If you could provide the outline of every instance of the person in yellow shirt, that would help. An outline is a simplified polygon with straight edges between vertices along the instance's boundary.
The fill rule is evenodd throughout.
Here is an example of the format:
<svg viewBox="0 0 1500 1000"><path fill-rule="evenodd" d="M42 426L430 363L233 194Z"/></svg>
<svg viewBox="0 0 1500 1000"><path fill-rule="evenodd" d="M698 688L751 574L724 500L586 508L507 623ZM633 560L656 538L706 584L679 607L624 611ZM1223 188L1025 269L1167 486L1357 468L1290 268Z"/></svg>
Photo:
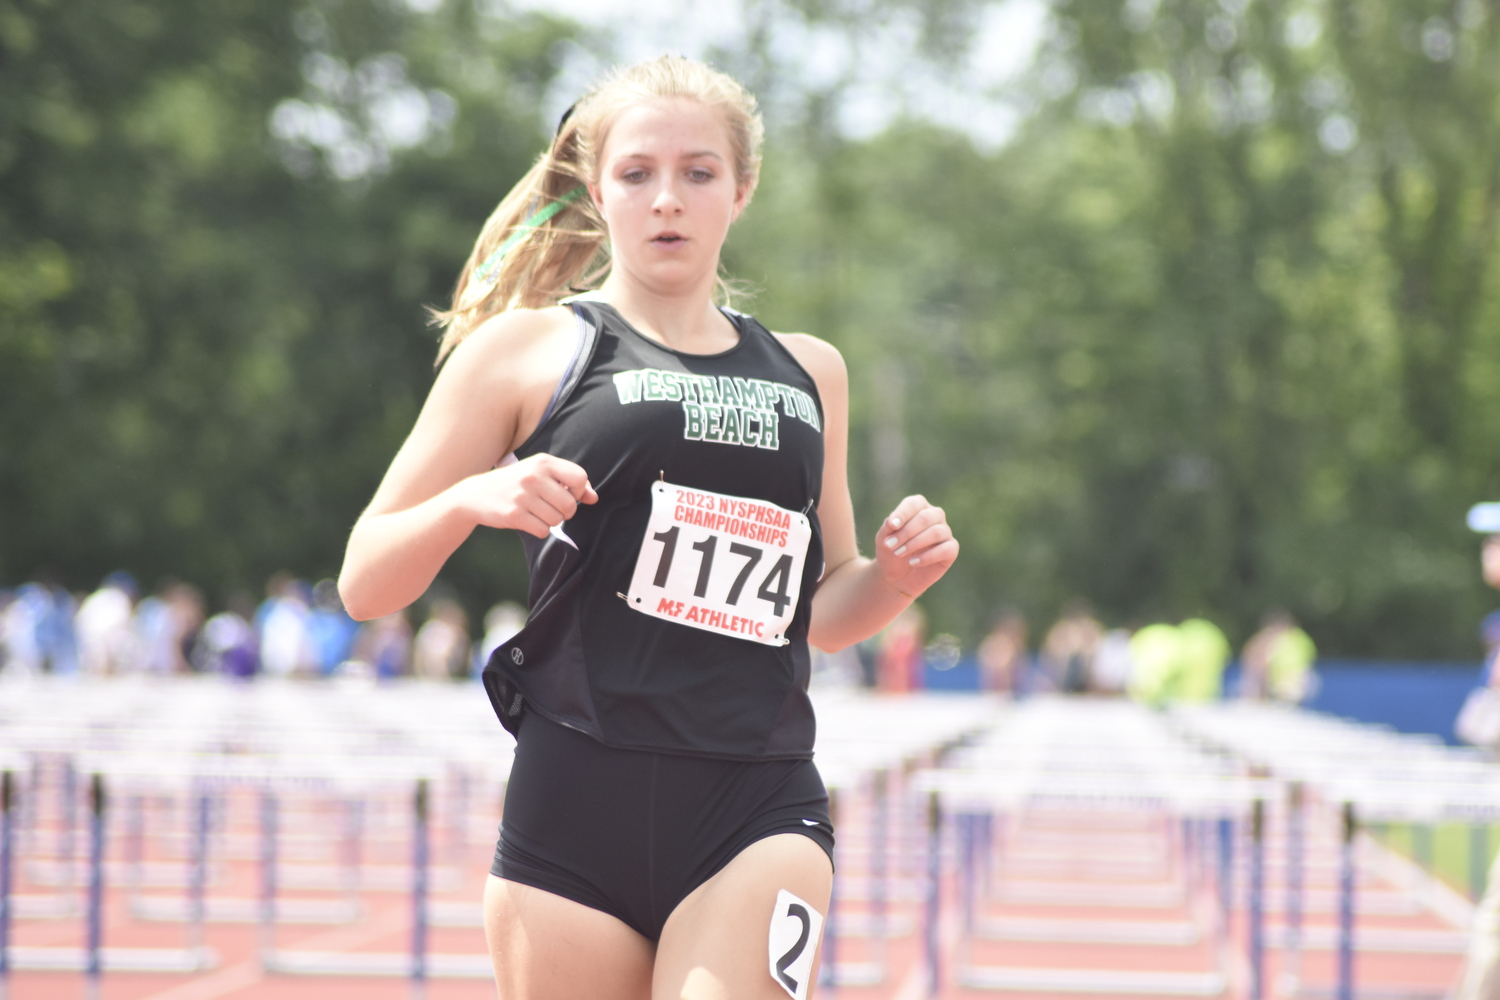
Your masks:
<svg viewBox="0 0 1500 1000"><path fill-rule="evenodd" d="M1293 704L1300 703L1313 693L1315 676L1312 670L1317 651L1314 643L1285 610L1277 609L1267 614L1260 631L1246 644L1242 656L1243 671L1241 685L1241 696L1254 699L1268 698Z"/></svg>
<svg viewBox="0 0 1500 1000"><path fill-rule="evenodd" d="M1222 630L1205 618L1191 618L1175 626L1163 623L1149 625L1137 631L1130 639L1130 651L1133 667L1128 687L1129 696L1144 704L1158 706L1170 703L1200 703L1217 700L1221 693L1223 672L1231 654L1231 648Z"/></svg>
<svg viewBox="0 0 1500 1000"><path fill-rule="evenodd" d="M1231 655L1231 647L1222 630L1205 618L1191 618L1178 625L1180 666L1176 700L1183 702L1200 703L1217 700L1221 695L1223 671Z"/></svg>
<svg viewBox="0 0 1500 1000"><path fill-rule="evenodd" d="M1180 679L1181 658L1180 653L1181 638L1177 626L1159 622L1137 630L1130 639L1130 650L1133 668L1126 688L1132 699L1147 705L1157 707L1175 699Z"/></svg>

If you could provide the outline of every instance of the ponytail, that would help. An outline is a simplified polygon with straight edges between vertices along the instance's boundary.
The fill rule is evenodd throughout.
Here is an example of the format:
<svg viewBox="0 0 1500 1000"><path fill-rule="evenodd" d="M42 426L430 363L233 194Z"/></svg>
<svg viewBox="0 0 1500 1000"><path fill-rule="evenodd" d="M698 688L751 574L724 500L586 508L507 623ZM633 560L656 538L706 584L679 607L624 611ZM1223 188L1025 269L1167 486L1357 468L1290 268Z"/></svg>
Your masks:
<svg viewBox="0 0 1500 1000"><path fill-rule="evenodd" d="M576 284L588 285L601 279L608 269L605 228L586 190L588 175L579 162L578 131L568 115L550 147L502 201L486 222L456 285L451 310L432 310L433 322L443 327L438 363L479 325L495 314L517 308L538 308L554 304Z"/></svg>

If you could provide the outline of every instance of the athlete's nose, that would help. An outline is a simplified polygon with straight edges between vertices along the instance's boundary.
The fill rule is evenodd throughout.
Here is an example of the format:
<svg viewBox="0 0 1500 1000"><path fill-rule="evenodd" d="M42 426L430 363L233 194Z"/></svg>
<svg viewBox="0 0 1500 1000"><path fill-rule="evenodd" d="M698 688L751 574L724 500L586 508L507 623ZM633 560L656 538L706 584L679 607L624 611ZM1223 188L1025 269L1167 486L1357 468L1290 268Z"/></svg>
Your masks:
<svg viewBox="0 0 1500 1000"><path fill-rule="evenodd" d="M652 207L653 213L659 215L673 215L682 214L684 207L683 203L677 192L674 184L668 179L664 179L659 188Z"/></svg>

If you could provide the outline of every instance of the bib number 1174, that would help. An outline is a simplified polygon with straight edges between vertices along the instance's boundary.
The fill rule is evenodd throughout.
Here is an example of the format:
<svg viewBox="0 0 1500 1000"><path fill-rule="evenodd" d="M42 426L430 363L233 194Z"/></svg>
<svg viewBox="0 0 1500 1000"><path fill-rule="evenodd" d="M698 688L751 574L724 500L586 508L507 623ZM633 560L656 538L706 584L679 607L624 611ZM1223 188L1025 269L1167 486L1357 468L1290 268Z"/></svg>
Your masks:
<svg viewBox="0 0 1500 1000"><path fill-rule="evenodd" d="M785 645L785 632L795 612L811 530L807 516L765 502L656 482L652 486L652 513L640 547L627 599L634 610L692 627L771 645Z"/></svg>

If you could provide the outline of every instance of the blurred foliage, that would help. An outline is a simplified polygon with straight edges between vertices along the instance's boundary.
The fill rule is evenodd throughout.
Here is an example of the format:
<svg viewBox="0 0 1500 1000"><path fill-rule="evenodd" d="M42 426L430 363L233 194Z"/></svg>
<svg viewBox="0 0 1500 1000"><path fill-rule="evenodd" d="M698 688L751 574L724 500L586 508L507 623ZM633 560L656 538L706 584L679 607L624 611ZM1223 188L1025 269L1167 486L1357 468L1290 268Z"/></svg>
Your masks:
<svg viewBox="0 0 1500 1000"><path fill-rule="evenodd" d="M778 160L735 249L766 286L767 319L817 329L845 350L855 374L857 496L867 525L900 493L917 486L946 506L966 548L958 566L927 600L938 626L973 637L999 605L1013 604L1043 626L1070 595L1087 596L1108 622L1127 624L1205 614L1243 642L1267 608L1285 606L1305 622L1323 649L1349 655L1474 656L1474 623L1494 599L1477 580L1477 540L1462 527L1466 507L1500 491L1496 230L1500 213L1500 5L1409 0L1391 4L1079 0L1057 4L1055 27L1028 84L1036 111L1013 142L993 156L914 121L820 156Z"/></svg>
<svg viewBox="0 0 1500 1000"><path fill-rule="evenodd" d="M983 4L958 0L762 0L748 4L744 45L714 57L763 93L772 121L763 185L725 250L728 269L762 289L750 306L775 328L820 333L846 352L853 385L851 478L865 532L902 493L918 489L946 507L965 548L958 566L924 601L937 629L975 640L999 605L1017 605L1042 629L1067 597L1086 596L1112 625L1204 614L1242 642L1268 607L1288 607L1330 654L1472 657L1476 622L1490 604L1461 515L1472 501L1500 496L1500 263L1500 3L1495 0L1059 0L1038 61L1014 94L1029 112L1016 138L997 152L914 118L859 140L832 127L846 76L808 87L776 41L789 24L853 38L899 14L915 24L911 56L937 73L957 58ZM422 306L442 302L486 214L547 140L541 107L580 26L478 0L429 3L310 0L0 0L0 584L49 567L80 589L116 567L199 582L219 601L283 568L312 578L336 573L347 531L407 430L430 383L435 342ZM518 544L482 530L443 574L473 610L525 592Z"/></svg>

